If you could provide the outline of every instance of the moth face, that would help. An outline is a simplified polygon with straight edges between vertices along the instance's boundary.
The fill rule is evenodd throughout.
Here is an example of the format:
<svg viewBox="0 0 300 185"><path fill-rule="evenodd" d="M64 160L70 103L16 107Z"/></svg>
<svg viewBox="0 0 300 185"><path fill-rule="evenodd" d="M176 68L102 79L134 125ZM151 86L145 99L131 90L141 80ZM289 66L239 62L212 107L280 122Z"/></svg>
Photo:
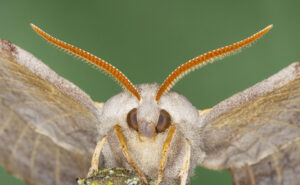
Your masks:
<svg viewBox="0 0 300 185"><path fill-rule="evenodd" d="M170 114L169 114L167 110L161 108L155 100L155 94L157 90L158 86L153 84L151 85L139 85L139 91L141 95L141 100L136 107L134 107L127 113L126 120L127 126L138 133L139 137L154 138L158 134L165 132L168 129L172 122L172 118Z"/></svg>
<svg viewBox="0 0 300 185"><path fill-rule="evenodd" d="M168 129L171 124L171 117L169 113L165 110L161 109L157 120L156 122L148 121L142 117L141 116L138 122L137 116L137 112L138 112L137 108L133 108L127 115L127 119L126 119L128 126L132 129L137 131L140 135L151 138L156 136L158 134L164 132Z"/></svg>

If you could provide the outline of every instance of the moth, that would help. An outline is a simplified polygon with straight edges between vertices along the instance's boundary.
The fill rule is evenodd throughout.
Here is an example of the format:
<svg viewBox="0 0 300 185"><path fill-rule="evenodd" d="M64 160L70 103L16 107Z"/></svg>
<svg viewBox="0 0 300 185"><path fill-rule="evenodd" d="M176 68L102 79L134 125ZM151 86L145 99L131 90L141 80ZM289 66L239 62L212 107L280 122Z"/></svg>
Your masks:
<svg viewBox="0 0 300 185"><path fill-rule="evenodd" d="M273 26L268 26L250 37L230 45L206 53L190 60L175 69L162 83L133 85L125 75L109 63L83 50L55 38L31 23L32 28L41 36L54 45L91 63L108 74L122 86L124 91L112 97L104 103L93 102L90 97L73 84L58 75L29 53L7 41L1 40L0 49L0 162L9 171L30 184L59 185L75 184L76 177L89 176L98 171L98 167L122 167L135 170L143 181L147 183L146 175L156 179L156 184L172 185L177 184L184 185L189 183L189 178L198 164L212 170L226 169L231 172L235 184L300 184L300 175L300 62L294 63L267 79L221 102L210 109L198 110L181 94L171 89L183 76L200 67L234 53L249 45L267 33Z"/></svg>

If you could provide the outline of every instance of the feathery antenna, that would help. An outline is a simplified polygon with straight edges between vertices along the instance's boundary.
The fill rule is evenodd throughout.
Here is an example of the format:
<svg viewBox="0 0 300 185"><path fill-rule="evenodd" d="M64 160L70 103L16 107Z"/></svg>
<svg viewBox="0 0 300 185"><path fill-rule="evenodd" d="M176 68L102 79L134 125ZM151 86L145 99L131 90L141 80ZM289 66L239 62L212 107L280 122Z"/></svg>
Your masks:
<svg viewBox="0 0 300 185"><path fill-rule="evenodd" d="M157 92L155 100L158 101L164 93L168 92L176 83L179 80L185 75L194 70L198 68L203 66L209 62L212 62L234 53L238 51L246 46L248 46L256 40L260 38L270 30L273 26L274 25L270 25L253 35L245 39L230 45L214 50L211 51L199 56L192 59L178 67L167 77Z"/></svg>
<svg viewBox="0 0 300 185"><path fill-rule="evenodd" d="M98 67L106 72L120 83L122 87L130 92L139 100L141 99L140 95L136 88L134 86L124 74L116 68L107 62L83 50L72 45L55 38L45 32L33 24L30 24L34 31L35 31L41 36L49 42L54 45L72 54L74 54L91 63Z"/></svg>

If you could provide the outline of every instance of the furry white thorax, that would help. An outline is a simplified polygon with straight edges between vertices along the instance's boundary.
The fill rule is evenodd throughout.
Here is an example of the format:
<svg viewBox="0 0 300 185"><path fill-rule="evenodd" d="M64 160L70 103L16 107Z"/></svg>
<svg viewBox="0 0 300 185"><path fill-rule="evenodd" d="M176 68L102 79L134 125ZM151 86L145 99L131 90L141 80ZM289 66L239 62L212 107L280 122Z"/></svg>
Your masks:
<svg viewBox="0 0 300 185"><path fill-rule="evenodd" d="M143 141L139 140L138 132L128 127L126 119L128 112L137 107L137 120L143 120L150 121L156 124L161 109L165 110L171 115L172 124L176 126L177 130L171 145L171 150L169 151L168 160L164 174L167 182L172 182L167 177L176 177L180 170L185 153L184 148L185 138L190 139L192 148L191 167L190 169L194 169L201 151L200 150L199 140L201 140L200 136L197 135L195 131L196 128L202 127L199 122L199 111L182 95L174 91L170 91L162 96L158 102L155 101L155 96L159 86L158 84L142 84L136 86L141 96L141 101L126 91L124 91L112 97L103 105L101 115L101 120L99 128L99 133L100 137L106 134L108 135L108 144L105 144L102 152L104 159L104 166L107 167L117 167L115 166L130 168L122 154L121 149L113 128L118 123L122 128L124 136L127 142L129 152L132 157L138 166L149 176L156 177L161 157L161 153L168 130L162 133L157 134L156 139L143 137Z"/></svg>

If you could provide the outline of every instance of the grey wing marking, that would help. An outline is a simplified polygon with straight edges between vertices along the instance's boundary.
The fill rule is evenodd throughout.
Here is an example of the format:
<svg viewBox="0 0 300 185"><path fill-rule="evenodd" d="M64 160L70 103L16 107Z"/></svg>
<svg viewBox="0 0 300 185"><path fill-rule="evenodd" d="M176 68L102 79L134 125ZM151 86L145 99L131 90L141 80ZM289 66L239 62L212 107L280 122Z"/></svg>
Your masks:
<svg viewBox="0 0 300 185"><path fill-rule="evenodd" d="M85 176L88 170L90 159L98 137L97 130L97 126L99 118L99 111L92 100L83 92L71 83L60 77L39 61L30 54L16 46L4 40L0 40L0 162L9 172L14 174L30 184L56 185L65 184L63 185L76 184L76 178Z"/></svg>
<svg viewBox="0 0 300 185"><path fill-rule="evenodd" d="M236 184L275 184L292 185L300 183L300 143L300 62L291 65L269 78L242 92L237 94L215 106L209 113L205 114L202 119L205 125L201 130L202 137L204 141L203 150L206 154L206 158L199 164L212 169L228 169L232 172L234 180Z"/></svg>

